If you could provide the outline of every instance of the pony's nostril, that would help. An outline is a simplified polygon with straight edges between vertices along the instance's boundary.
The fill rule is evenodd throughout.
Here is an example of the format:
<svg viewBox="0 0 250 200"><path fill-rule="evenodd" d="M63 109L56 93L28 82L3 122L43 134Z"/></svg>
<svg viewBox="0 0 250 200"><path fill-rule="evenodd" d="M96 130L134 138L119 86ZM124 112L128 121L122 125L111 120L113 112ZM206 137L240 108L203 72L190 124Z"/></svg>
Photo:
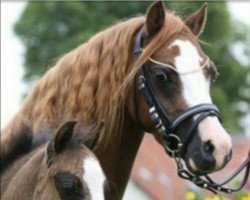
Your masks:
<svg viewBox="0 0 250 200"><path fill-rule="evenodd" d="M232 156L232 150L231 150L228 155L225 156L224 159L222 167L225 167L227 163L231 160Z"/></svg>
<svg viewBox="0 0 250 200"><path fill-rule="evenodd" d="M208 154L212 154L214 152L215 148L211 141L212 140L209 140L204 143L204 148L205 152L210 153Z"/></svg>
<svg viewBox="0 0 250 200"><path fill-rule="evenodd" d="M229 155L229 160L232 158L233 152L231 148Z"/></svg>
<svg viewBox="0 0 250 200"><path fill-rule="evenodd" d="M232 157L232 149L229 154L226 156L225 157L225 161L226 163L230 161Z"/></svg>

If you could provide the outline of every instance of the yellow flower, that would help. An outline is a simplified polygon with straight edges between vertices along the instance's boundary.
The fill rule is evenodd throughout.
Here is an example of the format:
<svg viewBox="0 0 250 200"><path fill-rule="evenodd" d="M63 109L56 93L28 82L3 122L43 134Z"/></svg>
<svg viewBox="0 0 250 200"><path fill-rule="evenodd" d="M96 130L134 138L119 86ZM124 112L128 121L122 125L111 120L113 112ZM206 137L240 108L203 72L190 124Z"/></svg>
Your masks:
<svg viewBox="0 0 250 200"><path fill-rule="evenodd" d="M190 191L186 193L186 195L185 199L188 200L195 200L196 198L196 194L193 192Z"/></svg>
<svg viewBox="0 0 250 200"><path fill-rule="evenodd" d="M210 197L206 197L204 200L222 200L219 196L210 196ZM225 200L227 200L226 198ZM223 199L224 200L224 199Z"/></svg>
<svg viewBox="0 0 250 200"><path fill-rule="evenodd" d="M220 200L220 197L218 196L214 196L210 199L213 200Z"/></svg>
<svg viewBox="0 0 250 200"><path fill-rule="evenodd" d="M250 195L246 195L246 196L241 197L241 200L250 200Z"/></svg>

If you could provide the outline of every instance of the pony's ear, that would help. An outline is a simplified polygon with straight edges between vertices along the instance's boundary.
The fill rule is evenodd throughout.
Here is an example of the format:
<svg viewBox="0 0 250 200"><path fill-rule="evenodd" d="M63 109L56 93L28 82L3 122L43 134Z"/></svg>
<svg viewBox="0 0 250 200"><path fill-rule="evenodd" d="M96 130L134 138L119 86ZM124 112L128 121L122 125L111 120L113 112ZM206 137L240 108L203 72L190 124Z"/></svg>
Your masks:
<svg viewBox="0 0 250 200"><path fill-rule="evenodd" d="M148 36L152 36L156 34L163 26L165 21L165 7L163 2L162 1L158 1L154 3L150 6L150 7L147 12L146 21L146 29Z"/></svg>
<svg viewBox="0 0 250 200"><path fill-rule="evenodd" d="M75 124L76 126L77 121L67 121L59 127L56 131L55 136L53 140L53 148L56 154L62 152L71 139L73 135Z"/></svg>
<svg viewBox="0 0 250 200"><path fill-rule="evenodd" d="M185 20L185 24L186 24L194 35L198 37L203 31L205 26L207 15L207 3L204 3L199 10L198 10L192 14Z"/></svg>

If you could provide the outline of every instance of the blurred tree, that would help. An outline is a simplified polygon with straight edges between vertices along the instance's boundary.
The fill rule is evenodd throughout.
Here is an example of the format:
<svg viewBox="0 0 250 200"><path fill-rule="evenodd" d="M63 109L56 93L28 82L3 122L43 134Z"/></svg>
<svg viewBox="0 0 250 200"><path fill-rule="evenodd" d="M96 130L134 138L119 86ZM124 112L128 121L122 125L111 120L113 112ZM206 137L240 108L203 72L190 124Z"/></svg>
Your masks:
<svg viewBox="0 0 250 200"><path fill-rule="evenodd" d="M119 20L140 14L144 14L151 2L138 2L132 1L124 2L105 2L101 1L91 2L58 2L28 2L27 5L20 18L15 25L15 32L19 36L26 47L25 60L25 74L24 79L29 82L41 76L52 64L58 57L90 38L93 34L106 28ZM233 23L228 10L226 2L214 2L209 4L208 20L205 31L201 38L204 42L209 42L209 45L203 45L205 51L217 65L221 76L218 80L212 92L215 101L221 109L226 125L231 131L236 132L240 130L239 118L250 110L249 105L250 97L247 91L247 84L248 84L246 78L250 70L248 63L241 63L235 56L233 50L235 44L245 44L250 41L250 36L246 34L246 28L240 23ZM183 17L185 17L201 6L202 2L165 2L166 6L169 10L174 10ZM246 106L245 110L239 109L239 104ZM249 55L250 52L245 51Z"/></svg>

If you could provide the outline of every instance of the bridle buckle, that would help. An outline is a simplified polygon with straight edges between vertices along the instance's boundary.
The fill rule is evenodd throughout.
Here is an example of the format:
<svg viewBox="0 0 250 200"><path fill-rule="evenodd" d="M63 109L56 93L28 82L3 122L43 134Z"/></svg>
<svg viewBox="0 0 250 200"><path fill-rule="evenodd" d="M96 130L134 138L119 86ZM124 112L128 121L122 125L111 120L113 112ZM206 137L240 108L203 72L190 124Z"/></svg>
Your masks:
<svg viewBox="0 0 250 200"><path fill-rule="evenodd" d="M178 136L174 134L168 134L164 136L166 137L165 138L164 140L165 144L164 145L166 152L170 154L173 158L173 156L177 156L179 153L183 145L183 144Z"/></svg>

